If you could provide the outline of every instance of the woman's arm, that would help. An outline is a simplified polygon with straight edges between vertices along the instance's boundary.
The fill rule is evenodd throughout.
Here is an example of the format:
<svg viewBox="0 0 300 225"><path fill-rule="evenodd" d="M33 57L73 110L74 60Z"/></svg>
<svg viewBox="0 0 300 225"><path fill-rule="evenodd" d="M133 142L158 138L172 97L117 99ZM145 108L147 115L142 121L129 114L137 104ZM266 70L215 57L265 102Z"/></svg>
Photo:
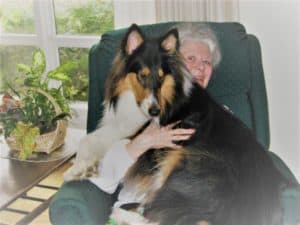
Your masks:
<svg viewBox="0 0 300 225"><path fill-rule="evenodd" d="M135 160L141 155L145 152L150 149L158 149L166 147L175 148L181 147L173 142L176 141L188 140L195 131L194 129L172 129L178 122L166 126L162 127L154 123L149 124L149 125L141 134L136 137L130 142L127 144L126 148L130 156Z"/></svg>
<svg viewBox="0 0 300 225"><path fill-rule="evenodd" d="M144 131L132 140L126 139L120 141L111 146L104 157L100 166L99 167L99 176L90 178L90 181L94 183L104 191L108 193L113 193L116 189L119 184L124 177L128 169L136 160L139 156L151 148L158 149L165 147L169 147L176 148L181 147L172 142L175 141L185 140L189 139L194 132L194 129L171 129L178 123L174 123L164 127L160 127L152 122Z"/></svg>

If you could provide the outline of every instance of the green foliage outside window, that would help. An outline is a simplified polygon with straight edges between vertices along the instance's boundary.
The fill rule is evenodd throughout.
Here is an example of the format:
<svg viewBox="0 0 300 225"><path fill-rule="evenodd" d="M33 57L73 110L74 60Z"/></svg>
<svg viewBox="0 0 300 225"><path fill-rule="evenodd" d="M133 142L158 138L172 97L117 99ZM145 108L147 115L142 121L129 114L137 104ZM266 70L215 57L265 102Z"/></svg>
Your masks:
<svg viewBox="0 0 300 225"><path fill-rule="evenodd" d="M33 7L32 0L9 2L11 0L4 0L1 4L0 0L0 26L4 32L19 33L34 33L35 30L34 23ZM1 6L3 3L2 7Z"/></svg>
<svg viewBox="0 0 300 225"><path fill-rule="evenodd" d="M20 73L18 71L17 64L21 63L26 64L30 64L32 60L32 56L33 52L38 48L31 46L2 46L4 45L0 46L0 94L9 90L9 89L6 84L7 83L13 83L17 76L20 76Z"/></svg>
<svg viewBox="0 0 300 225"><path fill-rule="evenodd" d="M70 87L66 93L66 97L71 100L80 100L82 101L87 100L88 84L88 49L78 48L60 48L59 50L60 60L62 72L67 74L72 78L72 83ZM72 61L69 60L72 59Z"/></svg>
<svg viewBox="0 0 300 225"><path fill-rule="evenodd" d="M56 13L56 21L57 33L60 34L101 34L108 30L113 29L113 6L112 1L98 0L92 1L87 1L87 3L81 4L77 6L70 8L66 9L65 13Z"/></svg>
<svg viewBox="0 0 300 225"><path fill-rule="evenodd" d="M56 26L58 34L95 34L99 35L109 30L113 29L113 8L112 1L96 0L98 1L88 1L87 3L76 6L77 7L68 8L65 13L60 13L56 15ZM88 49L78 48L59 48L60 62L68 66L68 71L64 71L72 77L72 83L73 87L69 90L74 92L69 94L74 98L71 100L87 100L88 82Z"/></svg>

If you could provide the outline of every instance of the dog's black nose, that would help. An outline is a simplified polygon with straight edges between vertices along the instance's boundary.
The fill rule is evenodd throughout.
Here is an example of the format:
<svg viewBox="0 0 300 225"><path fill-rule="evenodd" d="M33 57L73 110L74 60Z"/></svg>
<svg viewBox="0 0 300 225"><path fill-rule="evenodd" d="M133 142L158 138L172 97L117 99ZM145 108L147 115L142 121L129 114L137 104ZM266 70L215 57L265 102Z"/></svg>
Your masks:
<svg viewBox="0 0 300 225"><path fill-rule="evenodd" d="M160 109L156 106L152 106L148 109L150 110L148 111L150 116L154 117L159 115L160 113Z"/></svg>

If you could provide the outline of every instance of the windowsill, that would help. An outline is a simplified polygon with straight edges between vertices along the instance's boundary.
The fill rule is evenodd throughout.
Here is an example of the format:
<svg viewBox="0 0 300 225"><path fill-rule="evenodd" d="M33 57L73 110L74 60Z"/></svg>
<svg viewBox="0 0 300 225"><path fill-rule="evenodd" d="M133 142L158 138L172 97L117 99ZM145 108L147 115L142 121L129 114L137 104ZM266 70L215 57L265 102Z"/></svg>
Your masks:
<svg viewBox="0 0 300 225"><path fill-rule="evenodd" d="M88 105L87 101L75 101L70 104L71 109L71 113L72 117L70 121L69 122L69 127L73 128L82 129L86 130L87 119L87 115Z"/></svg>

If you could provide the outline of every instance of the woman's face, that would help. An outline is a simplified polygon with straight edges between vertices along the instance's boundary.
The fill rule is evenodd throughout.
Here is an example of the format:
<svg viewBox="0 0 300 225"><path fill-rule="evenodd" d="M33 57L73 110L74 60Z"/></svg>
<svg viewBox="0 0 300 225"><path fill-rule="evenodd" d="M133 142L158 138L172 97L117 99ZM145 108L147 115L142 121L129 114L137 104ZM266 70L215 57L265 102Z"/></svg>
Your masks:
<svg viewBox="0 0 300 225"><path fill-rule="evenodd" d="M193 76L195 80L201 87L206 88L211 77L213 69L212 64L212 59L209 47L205 44L201 42L197 41L191 41L193 40L189 41L185 41L182 45L180 49L180 51L183 56L185 65L189 70Z"/></svg>

